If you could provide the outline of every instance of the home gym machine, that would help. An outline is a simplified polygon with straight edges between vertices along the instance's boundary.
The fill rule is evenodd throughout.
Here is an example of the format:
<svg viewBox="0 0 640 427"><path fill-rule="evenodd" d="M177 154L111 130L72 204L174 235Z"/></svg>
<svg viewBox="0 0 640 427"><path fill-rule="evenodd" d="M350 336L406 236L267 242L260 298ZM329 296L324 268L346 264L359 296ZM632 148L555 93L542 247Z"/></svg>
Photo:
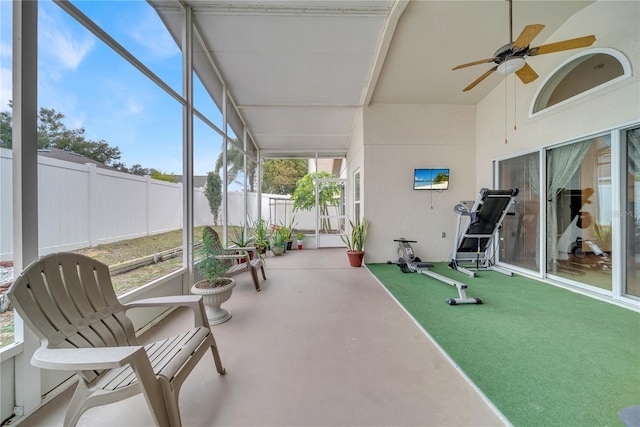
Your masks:
<svg viewBox="0 0 640 427"><path fill-rule="evenodd" d="M493 256L495 249L494 241L506 215L516 215L512 212L509 212L510 208L516 204L516 197L519 192L518 188L505 190L491 190L482 188L475 202L461 202L453 208L458 217L456 229L456 236L451 260L449 267L473 277L476 273L460 265L462 263L475 264L475 271L483 269L496 271L512 277L512 272L493 265Z"/></svg>
<svg viewBox="0 0 640 427"><path fill-rule="evenodd" d="M410 243L417 243L417 241L407 240L402 238L393 240L398 243L398 252L399 258L397 262L388 261L388 264L394 264L398 265L401 271L405 273L411 273L416 272L433 278L456 288L459 294L459 298L448 298L444 301L449 305L470 304L482 304L481 299L468 297L466 294L467 285L441 275L429 270L434 265L430 263L422 262L414 253Z"/></svg>
<svg viewBox="0 0 640 427"><path fill-rule="evenodd" d="M516 204L516 197L519 192L518 188L506 190L492 190L482 188L475 202L461 202L453 208L458 217L452 257L449 267L475 278L475 272L461 266L461 262L475 263L476 269L490 269L511 276L513 272L493 266L494 242L505 216L515 214L509 212L510 208ZM460 298L450 298L445 301L450 305L465 304L482 304L481 299L468 297L466 293L467 285L429 270L434 264L423 262L416 257L410 244L417 242L402 238L393 240L398 243L398 252L399 258L397 262L388 261L388 263L398 265L401 271L405 273L417 272L457 288Z"/></svg>

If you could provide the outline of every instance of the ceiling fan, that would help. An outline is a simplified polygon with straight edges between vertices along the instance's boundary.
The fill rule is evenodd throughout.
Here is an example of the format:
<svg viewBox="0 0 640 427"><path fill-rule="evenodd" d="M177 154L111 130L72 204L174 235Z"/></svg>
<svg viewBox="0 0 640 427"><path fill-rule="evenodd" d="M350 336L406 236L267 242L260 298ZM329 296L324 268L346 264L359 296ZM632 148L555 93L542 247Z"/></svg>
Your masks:
<svg viewBox="0 0 640 427"><path fill-rule="evenodd" d="M537 73L525 62L525 56L533 56L590 46L594 43L596 39L594 35L590 35L534 47L529 47L530 42L543 30L545 26L541 24L532 24L525 27L515 41L513 41L512 18L512 0L509 0L509 24L510 38L511 42L501 47L495 52L493 57L456 66L451 70L455 70L481 64L494 62L496 65L467 86L463 91L469 91L495 71L501 74L509 74L515 72L522 82L526 84L531 82L538 78Z"/></svg>

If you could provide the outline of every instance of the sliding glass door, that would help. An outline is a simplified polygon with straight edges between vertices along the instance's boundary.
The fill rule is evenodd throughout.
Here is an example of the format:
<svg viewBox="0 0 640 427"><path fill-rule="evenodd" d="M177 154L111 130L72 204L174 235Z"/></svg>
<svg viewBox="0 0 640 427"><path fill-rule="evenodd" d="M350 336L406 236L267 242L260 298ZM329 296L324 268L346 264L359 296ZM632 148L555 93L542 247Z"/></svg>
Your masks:
<svg viewBox="0 0 640 427"><path fill-rule="evenodd" d="M625 236L626 246L626 277L625 290L624 294L631 296L640 297L640 127L626 132L626 192L624 192L626 220L624 224L626 228Z"/></svg>
<svg viewBox="0 0 640 427"><path fill-rule="evenodd" d="M547 273L569 280L586 284L608 291L612 291L612 257L619 254L612 253L612 199L611 176L611 148L610 135L602 136L554 148L547 151Z"/></svg>

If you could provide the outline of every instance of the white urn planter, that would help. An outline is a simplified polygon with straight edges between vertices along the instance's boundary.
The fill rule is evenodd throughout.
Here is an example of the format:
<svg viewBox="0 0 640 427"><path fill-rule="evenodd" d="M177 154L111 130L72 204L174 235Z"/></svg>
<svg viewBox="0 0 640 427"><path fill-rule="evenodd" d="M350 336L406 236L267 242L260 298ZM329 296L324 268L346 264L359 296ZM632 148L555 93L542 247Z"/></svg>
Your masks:
<svg viewBox="0 0 640 427"><path fill-rule="evenodd" d="M231 318L231 313L220 306L231 297L232 291L235 286L235 281L230 278L222 278L229 282L221 286L211 287L208 280L202 280L194 284L191 289L191 292L196 295L201 295L203 298L203 302L208 320L210 325L216 325L225 322Z"/></svg>

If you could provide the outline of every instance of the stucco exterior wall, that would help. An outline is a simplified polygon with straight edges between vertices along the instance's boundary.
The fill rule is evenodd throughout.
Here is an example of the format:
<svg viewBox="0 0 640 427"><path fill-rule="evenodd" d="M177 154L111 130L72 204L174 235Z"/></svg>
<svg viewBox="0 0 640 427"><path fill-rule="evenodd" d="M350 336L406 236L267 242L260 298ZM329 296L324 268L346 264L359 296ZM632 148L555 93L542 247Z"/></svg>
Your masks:
<svg viewBox="0 0 640 427"><path fill-rule="evenodd" d="M366 249L365 262L384 262L397 259L395 239L401 237L419 241L413 246L417 256L427 261L447 261L451 252L456 218L451 208L461 200L475 199L475 106L437 105L373 105L364 109L363 123L364 133L364 197L366 201L363 214L371 221ZM415 168L450 168L450 186L448 191L413 191L413 173ZM446 232L446 238L441 237L442 232Z"/></svg>

